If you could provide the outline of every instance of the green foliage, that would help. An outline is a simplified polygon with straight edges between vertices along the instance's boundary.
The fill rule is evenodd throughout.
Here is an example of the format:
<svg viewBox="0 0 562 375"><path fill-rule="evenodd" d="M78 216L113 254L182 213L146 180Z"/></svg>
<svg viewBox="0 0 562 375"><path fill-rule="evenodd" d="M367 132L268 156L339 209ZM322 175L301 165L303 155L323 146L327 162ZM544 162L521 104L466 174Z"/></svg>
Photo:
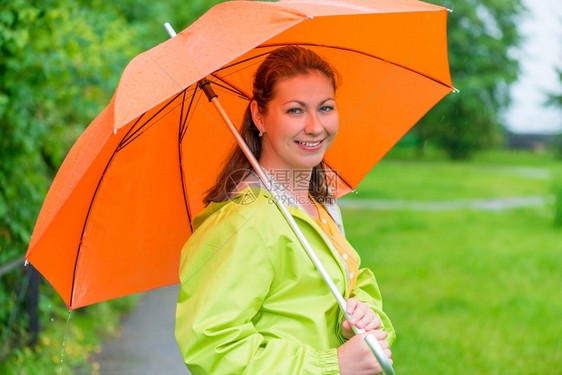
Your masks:
<svg viewBox="0 0 562 375"><path fill-rule="evenodd" d="M0 246L2 259L11 259L15 253L21 253L28 244L33 224L50 180L76 137L108 101L122 69L129 58L134 54L129 45L135 35L126 29L126 24L109 14L96 13L74 1L39 1L33 2L17 0L2 6L0 13L0 47L3 57L0 64L0 153Z"/></svg>
<svg viewBox="0 0 562 375"><path fill-rule="evenodd" d="M546 104L557 107L562 112L562 70L558 70L558 75L560 86L560 90L556 93L551 93ZM552 140L550 144L551 149L555 152L559 159L562 159L562 133L560 133L552 136Z"/></svg>
<svg viewBox="0 0 562 375"><path fill-rule="evenodd" d="M559 92L550 94L549 97L548 104L554 105L557 106L562 110L562 87ZM561 87L562 85L562 70L558 70L557 73L558 73L558 77Z"/></svg>
<svg viewBox="0 0 562 375"><path fill-rule="evenodd" d="M421 148L428 142L434 143L445 149L452 159L464 159L470 157L475 151L498 143L501 138L501 125L500 112L510 104L509 85L516 80L519 70L518 61L511 57L508 50L518 45L520 38L517 30L518 16L525 10L520 0L470 0L453 2L449 0L438 2L432 0L455 11L449 15L448 30L449 60L454 85L461 92L449 95L427 114L413 130L418 135Z"/></svg>

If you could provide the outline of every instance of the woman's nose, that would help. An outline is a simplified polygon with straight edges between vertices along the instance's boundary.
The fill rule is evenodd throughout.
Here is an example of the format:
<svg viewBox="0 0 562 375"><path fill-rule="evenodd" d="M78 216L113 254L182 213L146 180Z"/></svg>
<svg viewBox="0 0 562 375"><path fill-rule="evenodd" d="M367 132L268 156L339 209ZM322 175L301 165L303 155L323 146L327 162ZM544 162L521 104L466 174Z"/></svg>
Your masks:
<svg viewBox="0 0 562 375"><path fill-rule="evenodd" d="M310 134L314 135L319 134L323 131L323 126L319 118L316 114L312 113L309 113L306 119L305 129L304 130L306 134Z"/></svg>

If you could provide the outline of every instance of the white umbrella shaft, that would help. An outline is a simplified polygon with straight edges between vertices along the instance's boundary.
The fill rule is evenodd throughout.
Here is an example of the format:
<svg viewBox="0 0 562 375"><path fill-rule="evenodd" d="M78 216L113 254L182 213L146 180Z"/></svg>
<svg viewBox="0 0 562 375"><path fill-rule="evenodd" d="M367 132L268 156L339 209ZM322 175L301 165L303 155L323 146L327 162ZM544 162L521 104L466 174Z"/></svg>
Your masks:
<svg viewBox="0 0 562 375"><path fill-rule="evenodd" d="M171 38L172 38L177 35L175 31L171 25L167 22L164 25L164 26L170 37Z"/></svg>

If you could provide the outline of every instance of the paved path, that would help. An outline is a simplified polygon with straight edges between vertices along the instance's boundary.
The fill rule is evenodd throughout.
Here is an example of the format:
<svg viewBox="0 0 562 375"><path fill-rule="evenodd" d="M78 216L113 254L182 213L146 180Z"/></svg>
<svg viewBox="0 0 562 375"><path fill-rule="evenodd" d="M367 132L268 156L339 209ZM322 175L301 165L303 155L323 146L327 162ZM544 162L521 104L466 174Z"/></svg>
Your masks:
<svg viewBox="0 0 562 375"><path fill-rule="evenodd" d="M175 311L179 285L169 286L144 293L138 305L132 313L125 318L122 327L123 331L119 338L113 339L103 344L101 353L96 356L96 361L100 364L99 375L190 375L184 363L174 337Z"/></svg>
<svg viewBox="0 0 562 375"><path fill-rule="evenodd" d="M554 196L524 196L522 197L514 197L483 199L463 199L448 201L418 201L396 200L356 199L343 199L337 201L341 208L372 210L398 210L421 211L445 211L466 209L469 210L479 210L496 211L524 207L534 207L546 205L554 201Z"/></svg>

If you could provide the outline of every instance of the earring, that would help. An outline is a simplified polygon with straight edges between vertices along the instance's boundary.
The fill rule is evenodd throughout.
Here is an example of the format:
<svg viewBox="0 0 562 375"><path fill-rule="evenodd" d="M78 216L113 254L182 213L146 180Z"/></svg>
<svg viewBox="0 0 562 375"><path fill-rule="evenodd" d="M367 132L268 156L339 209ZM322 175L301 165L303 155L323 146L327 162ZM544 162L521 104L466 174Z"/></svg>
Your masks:
<svg viewBox="0 0 562 375"><path fill-rule="evenodd" d="M258 134L258 137L262 137L264 133L260 130Z"/></svg>

